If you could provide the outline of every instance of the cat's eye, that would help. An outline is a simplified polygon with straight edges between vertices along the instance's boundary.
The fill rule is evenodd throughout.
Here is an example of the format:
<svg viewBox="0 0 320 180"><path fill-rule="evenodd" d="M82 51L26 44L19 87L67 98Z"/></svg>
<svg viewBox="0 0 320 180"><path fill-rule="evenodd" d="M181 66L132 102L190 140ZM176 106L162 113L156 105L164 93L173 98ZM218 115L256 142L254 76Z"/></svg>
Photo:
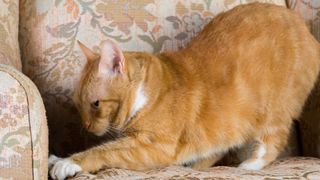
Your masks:
<svg viewBox="0 0 320 180"><path fill-rule="evenodd" d="M100 104L99 100L98 100L94 102L93 102L91 106L93 107L91 108L98 109Z"/></svg>

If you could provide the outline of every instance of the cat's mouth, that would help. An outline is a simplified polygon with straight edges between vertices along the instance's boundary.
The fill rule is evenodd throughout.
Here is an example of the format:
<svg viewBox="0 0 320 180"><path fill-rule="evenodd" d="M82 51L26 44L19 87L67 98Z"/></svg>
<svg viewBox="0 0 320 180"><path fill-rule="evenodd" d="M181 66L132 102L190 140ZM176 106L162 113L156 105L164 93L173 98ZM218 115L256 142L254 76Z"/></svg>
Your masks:
<svg viewBox="0 0 320 180"><path fill-rule="evenodd" d="M95 135L100 137L105 135L106 133L107 135L107 130L103 131L97 132L93 132Z"/></svg>
<svg viewBox="0 0 320 180"><path fill-rule="evenodd" d="M109 139L116 139L120 137L123 137L123 131L118 129L111 126L108 127L103 129L95 130L92 129L88 129L88 131L96 136L101 137L105 137Z"/></svg>
<svg viewBox="0 0 320 180"><path fill-rule="evenodd" d="M85 129L90 133L96 136L100 136L99 137L103 136L107 133L108 129L109 128L102 128L98 126L99 128L98 127L97 129L95 124L90 124L89 126L85 126Z"/></svg>

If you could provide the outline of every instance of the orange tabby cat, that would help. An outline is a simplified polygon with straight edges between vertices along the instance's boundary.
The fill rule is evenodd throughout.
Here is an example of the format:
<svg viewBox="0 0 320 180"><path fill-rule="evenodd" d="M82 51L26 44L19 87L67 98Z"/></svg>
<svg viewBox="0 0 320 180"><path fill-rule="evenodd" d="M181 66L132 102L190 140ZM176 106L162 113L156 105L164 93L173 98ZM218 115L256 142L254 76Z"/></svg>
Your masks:
<svg viewBox="0 0 320 180"><path fill-rule="evenodd" d="M254 3L254 4L239 6L228 12L218 15L186 48L179 51L155 55L139 52L122 52L114 42L107 40L102 43L100 56L80 44L88 60L75 96L75 102L82 116L82 122L88 131L100 136L111 131L116 131L123 135L122 137L63 159L51 155L51 177L61 179L80 171L93 172L105 167L113 167L140 170L176 165L189 164L195 168L209 167L223 156L230 149L252 141L258 142L251 158L239 165L243 169L261 169L275 159L286 144L293 119L298 118L305 101L315 82L320 68L320 46L309 32L304 22L294 12L278 6Z"/></svg>

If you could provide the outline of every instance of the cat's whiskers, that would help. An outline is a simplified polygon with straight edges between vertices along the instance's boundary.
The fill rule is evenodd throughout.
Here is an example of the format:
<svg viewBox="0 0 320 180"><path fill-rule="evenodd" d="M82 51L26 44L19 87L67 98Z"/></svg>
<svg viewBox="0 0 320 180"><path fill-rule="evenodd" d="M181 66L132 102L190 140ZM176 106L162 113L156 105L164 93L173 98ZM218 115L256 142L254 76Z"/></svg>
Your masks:
<svg viewBox="0 0 320 180"><path fill-rule="evenodd" d="M120 130L116 128L111 125L110 125L104 133L104 135L105 135L113 139L117 139L121 133L121 132Z"/></svg>

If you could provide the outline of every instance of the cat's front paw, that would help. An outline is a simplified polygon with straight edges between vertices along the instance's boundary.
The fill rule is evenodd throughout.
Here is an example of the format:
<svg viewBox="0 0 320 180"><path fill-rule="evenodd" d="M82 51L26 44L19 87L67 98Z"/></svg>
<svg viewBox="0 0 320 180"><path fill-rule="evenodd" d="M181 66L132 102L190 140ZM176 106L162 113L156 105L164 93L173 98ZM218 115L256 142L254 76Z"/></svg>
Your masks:
<svg viewBox="0 0 320 180"><path fill-rule="evenodd" d="M76 173L81 171L81 167L74 162L70 159L68 158L64 158L66 159L60 159L56 162L55 163L50 171L50 174L53 179L63 180L64 179L67 177L74 176Z"/></svg>
<svg viewBox="0 0 320 180"><path fill-rule="evenodd" d="M56 162L62 159L63 158L60 158L54 155L50 155L48 161L48 166L50 170Z"/></svg>

